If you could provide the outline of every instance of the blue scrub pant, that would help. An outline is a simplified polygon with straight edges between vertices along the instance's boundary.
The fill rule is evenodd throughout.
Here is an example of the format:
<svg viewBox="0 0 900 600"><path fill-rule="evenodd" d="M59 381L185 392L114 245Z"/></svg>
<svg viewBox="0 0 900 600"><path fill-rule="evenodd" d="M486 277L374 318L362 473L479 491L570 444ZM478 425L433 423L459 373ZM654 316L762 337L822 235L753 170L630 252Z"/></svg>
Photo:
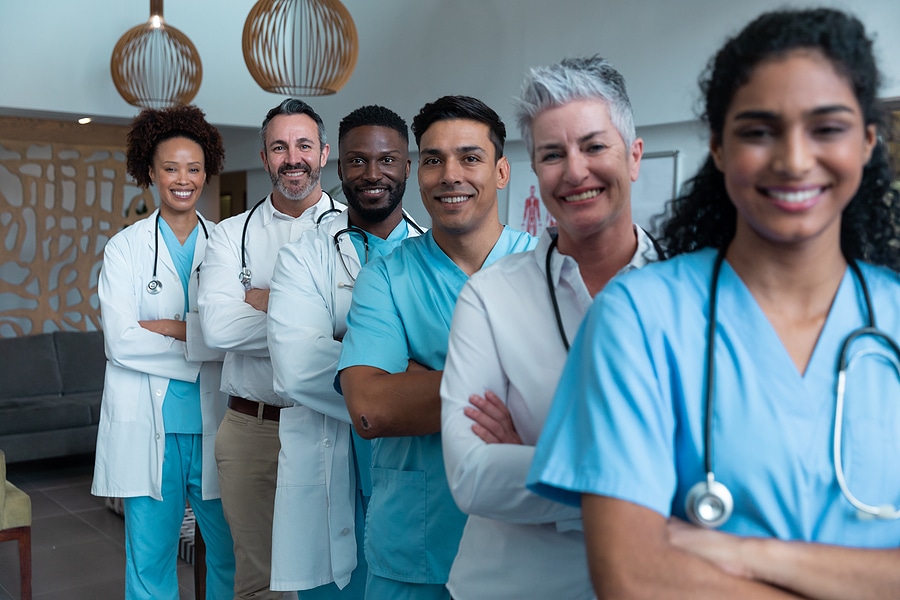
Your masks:
<svg viewBox="0 0 900 600"><path fill-rule="evenodd" d="M351 574L351 581L341 590L334 582L308 590L301 590L297 592L298 600L364 600L368 570L364 552L365 516L368 501L368 497L362 496L361 491L357 490L356 498L355 531L357 546L357 566Z"/></svg>
<svg viewBox="0 0 900 600"><path fill-rule="evenodd" d="M224 517L220 500L203 500L201 489L202 451L202 436L198 434L166 434L162 484L162 502L148 496L125 498L126 573L125 600L178 600L177 553L186 500L189 500L206 545L207 583L207 598L214 600L230 600L233 596L235 563L231 535Z"/></svg>

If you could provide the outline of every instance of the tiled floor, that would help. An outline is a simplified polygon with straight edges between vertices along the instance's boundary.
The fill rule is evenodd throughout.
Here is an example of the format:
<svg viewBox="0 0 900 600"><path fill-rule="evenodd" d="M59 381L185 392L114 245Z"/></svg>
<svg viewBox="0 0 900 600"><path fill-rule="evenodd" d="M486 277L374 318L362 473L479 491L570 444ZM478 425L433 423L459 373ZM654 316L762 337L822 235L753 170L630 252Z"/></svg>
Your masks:
<svg viewBox="0 0 900 600"><path fill-rule="evenodd" d="M112 600L124 597L124 524L122 518L105 507L103 499L90 495L93 464L93 455L9 464L7 478L30 495L33 515L32 537L33 589L35 600ZM0 600L18 600L20 588L16 545L13 541L0 544ZM178 572L180 587L180 600L192 600L194 596L193 570L191 565L179 559Z"/></svg>

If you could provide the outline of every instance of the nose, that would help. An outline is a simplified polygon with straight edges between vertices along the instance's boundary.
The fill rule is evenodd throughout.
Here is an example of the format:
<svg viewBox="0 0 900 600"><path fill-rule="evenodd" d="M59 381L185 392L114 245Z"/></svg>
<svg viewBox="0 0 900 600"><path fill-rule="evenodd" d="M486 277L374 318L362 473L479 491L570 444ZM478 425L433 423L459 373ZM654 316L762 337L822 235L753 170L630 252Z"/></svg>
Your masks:
<svg viewBox="0 0 900 600"><path fill-rule="evenodd" d="M443 162L443 168L441 174L441 183L444 185L450 186L458 184L462 182L462 170L460 165L454 160L448 160Z"/></svg>
<svg viewBox="0 0 900 600"><path fill-rule="evenodd" d="M571 152L567 155L564 175L566 183L570 185L575 185L579 184L587 178L588 174L587 159L581 152Z"/></svg>
<svg viewBox="0 0 900 600"><path fill-rule="evenodd" d="M380 179L382 174L380 161L375 160L367 161L363 175L366 180L372 181L376 181Z"/></svg>
<svg viewBox="0 0 900 600"><path fill-rule="evenodd" d="M792 177L799 177L809 171L815 160L812 144L805 132L798 128L789 130L783 134L775 147L772 166L774 171Z"/></svg>

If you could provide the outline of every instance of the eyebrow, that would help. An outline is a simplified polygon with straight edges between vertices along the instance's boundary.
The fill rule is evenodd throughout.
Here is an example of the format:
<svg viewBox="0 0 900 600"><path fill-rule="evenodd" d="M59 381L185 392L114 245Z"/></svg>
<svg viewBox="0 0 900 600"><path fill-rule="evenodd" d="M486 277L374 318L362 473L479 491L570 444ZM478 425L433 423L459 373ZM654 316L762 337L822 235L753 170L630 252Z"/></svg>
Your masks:
<svg viewBox="0 0 900 600"><path fill-rule="evenodd" d="M576 143L580 144L584 143L594 138L602 135L606 133L606 130L599 130L590 132L576 139ZM536 146L535 150L555 149L563 146L565 144L554 141Z"/></svg>
<svg viewBox="0 0 900 600"><path fill-rule="evenodd" d="M450 153L461 154L476 152L487 154L486 150L480 146L476 145L470 145L468 146L463 146L452 149ZM426 154L432 156L441 156L445 154L445 151L437 148L425 148L420 151L420 154L424 155Z"/></svg>
<svg viewBox="0 0 900 600"><path fill-rule="evenodd" d="M778 120L781 116L773 111L757 110L749 110L736 114L734 120ZM814 109L805 113L805 116L821 116L836 113L846 113L855 114L856 111L850 107L845 105L826 105Z"/></svg>

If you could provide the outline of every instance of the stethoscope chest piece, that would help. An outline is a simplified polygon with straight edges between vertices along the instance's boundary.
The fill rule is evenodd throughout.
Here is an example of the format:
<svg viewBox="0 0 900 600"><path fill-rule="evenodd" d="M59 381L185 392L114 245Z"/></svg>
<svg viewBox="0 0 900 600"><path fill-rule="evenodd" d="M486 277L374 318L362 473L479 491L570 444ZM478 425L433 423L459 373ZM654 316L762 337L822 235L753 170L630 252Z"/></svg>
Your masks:
<svg viewBox="0 0 900 600"><path fill-rule="evenodd" d="M717 528L726 522L730 517L733 511L733 498L727 487L711 477L704 481L700 481L690 488L686 497L685 505L686 515L691 522L705 528Z"/></svg>
<svg viewBox="0 0 900 600"><path fill-rule="evenodd" d="M161 281L155 276L148 282L147 287L148 294L155 295L159 294L163 286Z"/></svg>

